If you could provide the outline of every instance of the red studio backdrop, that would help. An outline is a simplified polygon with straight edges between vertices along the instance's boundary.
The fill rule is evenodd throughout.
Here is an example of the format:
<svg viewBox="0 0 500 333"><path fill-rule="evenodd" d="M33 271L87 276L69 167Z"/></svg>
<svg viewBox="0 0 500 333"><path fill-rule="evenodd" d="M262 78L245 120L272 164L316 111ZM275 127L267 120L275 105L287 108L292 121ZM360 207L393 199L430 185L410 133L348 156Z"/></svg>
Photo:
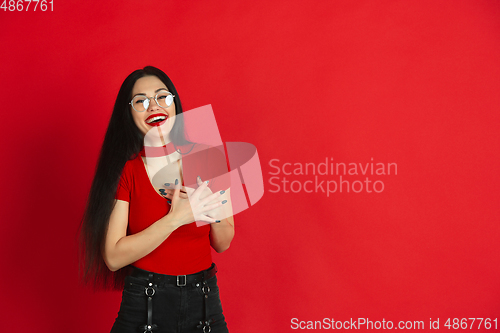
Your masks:
<svg viewBox="0 0 500 333"><path fill-rule="evenodd" d="M398 329L494 331L500 329L499 127L500 123L500 2L494 0L446 1L111 1L52 1L44 10L16 6L20 1L4 1L0 10L0 70L3 119L1 125L2 172L0 254L2 295L0 305L2 332L109 332L120 305L120 292L94 292L79 283L76 236L100 148L120 84L131 71L151 64L164 70L175 83L186 110L211 104L224 142L249 142L257 148L264 178L264 196L254 206L235 216L235 237L228 251L215 255L224 312L231 332L285 332L335 329L369 331Z"/></svg>

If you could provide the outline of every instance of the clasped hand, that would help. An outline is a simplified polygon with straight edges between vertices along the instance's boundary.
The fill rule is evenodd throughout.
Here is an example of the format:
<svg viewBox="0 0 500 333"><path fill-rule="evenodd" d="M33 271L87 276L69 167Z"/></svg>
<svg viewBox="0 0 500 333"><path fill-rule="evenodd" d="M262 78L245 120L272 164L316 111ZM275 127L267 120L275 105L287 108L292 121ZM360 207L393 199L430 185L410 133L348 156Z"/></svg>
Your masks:
<svg viewBox="0 0 500 333"><path fill-rule="evenodd" d="M167 189L160 190L160 193L166 198L171 200L171 208L169 214L171 214L174 219L178 221L179 225L183 225L191 223L195 221L201 221L211 223L221 222L211 217L211 212L222 206L227 200L222 201L218 198L225 192L221 191L212 194L211 190L207 187L208 181L203 182L198 178L198 188L196 189L185 187L181 191L181 187L177 179L173 189L166 183Z"/></svg>

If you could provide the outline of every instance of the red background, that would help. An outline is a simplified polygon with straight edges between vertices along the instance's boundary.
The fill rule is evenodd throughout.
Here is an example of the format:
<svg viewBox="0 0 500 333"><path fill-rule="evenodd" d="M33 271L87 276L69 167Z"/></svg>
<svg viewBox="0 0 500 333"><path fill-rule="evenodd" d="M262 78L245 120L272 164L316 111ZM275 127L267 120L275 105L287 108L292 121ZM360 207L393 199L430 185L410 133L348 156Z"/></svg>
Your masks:
<svg viewBox="0 0 500 333"><path fill-rule="evenodd" d="M54 1L54 12L0 12L2 122L1 126L2 172L0 253L1 315L2 331L31 332L108 332L119 308L119 292L93 292L78 283L76 234L101 144L119 86L129 72L149 64L162 68L176 85L186 110L208 104L213 106L223 140L249 142L257 146L263 170L265 195L255 206L236 216L236 235L229 251L214 257L218 265L222 303L231 332L290 332L290 319L308 320L366 318L373 320L419 320L440 319L442 328L446 318L500 317L499 167L500 3L496 1L247 1L243 2L189 1ZM336 193L328 197L322 193L270 193L270 159L293 163L324 162L326 157L344 163L393 162L398 164L398 175L381 177L386 187L382 193ZM289 176L303 182L311 176Z"/></svg>

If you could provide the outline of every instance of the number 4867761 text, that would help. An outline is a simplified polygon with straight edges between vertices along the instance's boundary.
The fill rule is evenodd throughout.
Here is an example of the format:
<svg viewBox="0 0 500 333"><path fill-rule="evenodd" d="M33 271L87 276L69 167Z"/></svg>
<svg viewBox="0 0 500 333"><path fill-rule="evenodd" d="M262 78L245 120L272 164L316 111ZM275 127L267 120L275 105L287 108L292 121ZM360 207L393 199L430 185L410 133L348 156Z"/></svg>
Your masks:
<svg viewBox="0 0 500 333"><path fill-rule="evenodd" d="M10 1L4 0L0 6L0 10L9 11L17 11L19 12L24 11L53 11L53 0L48 1L46 0L8 0Z"/></svg>

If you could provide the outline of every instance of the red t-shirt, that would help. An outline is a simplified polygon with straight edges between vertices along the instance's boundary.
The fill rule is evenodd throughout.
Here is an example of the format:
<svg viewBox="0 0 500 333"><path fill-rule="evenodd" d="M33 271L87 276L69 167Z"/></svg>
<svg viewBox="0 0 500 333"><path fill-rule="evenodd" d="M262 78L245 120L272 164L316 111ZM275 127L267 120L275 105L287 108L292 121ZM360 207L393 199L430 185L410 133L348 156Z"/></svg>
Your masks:
<svg viewBox="0 0 500 333"><path fill-rule="evenodd" d="M210 244L210 225L197 226L195 222L180 227L170 234L168 238L157 248L149 254L133 263L133 266L158 273L172 275L185 275L195 273L210 267L212 263ZM142 158L139 154L135 159L129 160L123 169L115 198L121 200L129 202L129 213L127 235L138 233L163 217L169 212L170 206L165 198L161 197L152 185L148 177ZM199 168L198 172L194 171L186 172L183 156L184 184L196 184L196 179L186 179L186 175L200 175L203 180L210 179L205 176L207 174L202 163L189 163L191 170ZM203 146L197 145L201 153L195 156L208 158L212 161L219 161L219 168L227 168L225 158L212 149L202 151ZM211 186L213 191L228 187L220 182L216 189Z"/></svg>

